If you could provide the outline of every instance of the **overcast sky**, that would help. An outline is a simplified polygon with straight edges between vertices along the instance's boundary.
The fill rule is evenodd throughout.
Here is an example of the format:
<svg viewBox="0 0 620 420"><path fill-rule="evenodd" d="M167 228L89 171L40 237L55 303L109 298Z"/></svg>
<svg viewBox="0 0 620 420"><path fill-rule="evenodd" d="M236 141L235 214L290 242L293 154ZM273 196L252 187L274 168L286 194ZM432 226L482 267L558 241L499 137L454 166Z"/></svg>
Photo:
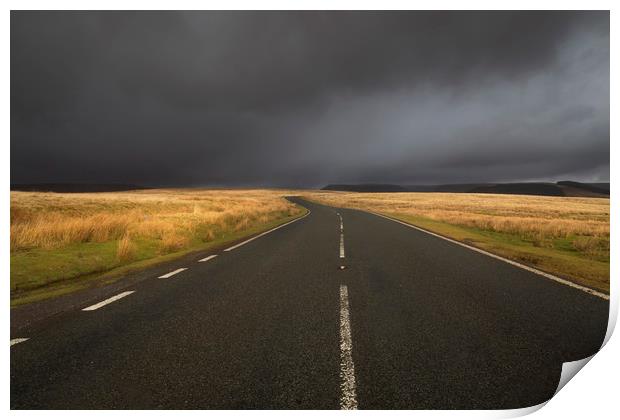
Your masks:
<svg viewBox="0 0 620 420"><path fill-rule="evenodd" d="M153 186L255 186L320 187L328 183L384 183L421 184L547 180L609 181L609 13L603 12L161 12L11 12L11 183L71 182L90 183L128 183Z"/></svg>

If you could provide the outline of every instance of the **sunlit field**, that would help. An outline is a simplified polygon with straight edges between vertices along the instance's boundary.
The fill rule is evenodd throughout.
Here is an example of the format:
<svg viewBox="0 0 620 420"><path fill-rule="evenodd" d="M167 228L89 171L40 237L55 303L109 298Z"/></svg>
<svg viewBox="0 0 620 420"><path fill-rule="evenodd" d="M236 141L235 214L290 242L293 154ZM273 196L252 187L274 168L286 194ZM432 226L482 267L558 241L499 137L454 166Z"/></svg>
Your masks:
<svg viewBox="0 0 620 420"><path fill-rule="evenodd" d="M392 216L430 230L468 243L603 291L609 291L610 215L610 201L606 198L583 198L510 195L446 193L369 193L317 192L308 195L308 198L334 206L368 210Z"/></svg>
<svg viewBox="0 0 620 420"><path fill-rule="evenodd" d="M605 292L609 292L609 199L442 193L356 193L311 191L253 190L162 189L104 193L55 193L11 192L11 294L13 305L45 298L91 285L93 280L105 275L118 275L194 251L210 249L267 229L301 215L305 211L284 199L286 195L303 195L308 199L339 207L363 209L388 215Z"/></svg>
<svg viewBox="0 0 620 420"><path fill-rule="evenodd" d="M61 193L11 192L10 230L11 264L11 295L14 300L28 301L35 295L39 297L48 296L40 289L68 288L67 281L71 282L71 288L83 284L82 277L146 261L156 261L166 256L174 256L192 250L207 249L268 228L300 215L304 211L285 199L286 192L275 190L229 190L172 189L168 190L145 190L125 192L65 194Z"/></svg>

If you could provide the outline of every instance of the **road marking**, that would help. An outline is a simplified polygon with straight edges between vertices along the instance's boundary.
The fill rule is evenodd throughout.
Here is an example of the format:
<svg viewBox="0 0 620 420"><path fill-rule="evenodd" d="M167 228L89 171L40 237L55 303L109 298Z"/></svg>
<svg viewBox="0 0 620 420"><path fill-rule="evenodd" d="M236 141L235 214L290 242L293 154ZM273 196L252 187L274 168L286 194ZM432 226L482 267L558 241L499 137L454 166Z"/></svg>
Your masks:
<svg viewBox="0 0 620 420"><path fill-rule="evenodd" d="M121 293L103 301L88 307L87 307L81 310L83 311L93 311L98 309L111 303L127 296L135 292L136 291L128 291Z"/></svg>
<svg viewBox="0 0 620 420"><path fill-rule="evenodd" d="M284 227L290 224L300 220L306 217L311 213L309 209L307 213L303 216L278 226L260 234L240 243L230 247L224 250L226 252L233 250L246 244L265 235L270 233L276 230Z"/></svg>
<svg viewBox="0 0 620 420"><path fill-rule="evenodd" d="M218 256L216 255L211 255L207 257L199 260L199 262L205 262L210 260Z"/></svg>
<svg viewBox="0 0 620 420"><path fill-rule="evenodd" d="M469 245L413 225L388 216L369 211L368 213L393 221L425 233L461 246L512 265L547 278L554 281L579 290L606 300L609 300L609 295L605 294L584 286L572 282L534 268L500 256Z"/></svg>
<svg viewBox="0 0 620 420"><path fill-rule="evenodd" d="M342 410L353 410L357 409L355 370L352 354L352 344L351 329L349 313L348 289L346 285L340 285L340 370L341 386L340 406Z"/></svg>
<svg viewBox="0 0 620 420"><path fill-rule="evenodd" d="M183 271L187 270L187 268L180 268L176 270L175 270L164 275L157 277L160 279L166 279L175 275Z"/></svg>
<svg viewBox="0 0 620 420"><path fill-rule="evenodd" d="M10 340L10 346L24 342L30 339L28 338L15 338Z"/></svg>
<svg viewBox="0 0 620 420"><path fill-rule="evenodd" d="M345 268L344 261L345 255L344 242L344 238L343 223L341 215L337 213L339 217L340 221L340 239L339 256L341 260L341 265L339 266L340 270L344 270Z"/></svg>

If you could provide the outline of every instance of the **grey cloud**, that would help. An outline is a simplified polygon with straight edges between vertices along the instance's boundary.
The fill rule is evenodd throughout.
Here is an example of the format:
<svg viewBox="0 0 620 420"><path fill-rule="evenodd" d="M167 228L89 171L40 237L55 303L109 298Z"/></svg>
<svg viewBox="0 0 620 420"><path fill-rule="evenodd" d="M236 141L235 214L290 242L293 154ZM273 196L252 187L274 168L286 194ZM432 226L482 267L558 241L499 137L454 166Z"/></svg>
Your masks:
<svg viewBox="0 0 620 420"><path fill-rule="evenodd" d="M245 185L318 186L330 182L378 182L423 183L571 178L605 180L609 177L609 13L603 12L31 12L11 13L11 182L125 182L155 185Z"/></svg>

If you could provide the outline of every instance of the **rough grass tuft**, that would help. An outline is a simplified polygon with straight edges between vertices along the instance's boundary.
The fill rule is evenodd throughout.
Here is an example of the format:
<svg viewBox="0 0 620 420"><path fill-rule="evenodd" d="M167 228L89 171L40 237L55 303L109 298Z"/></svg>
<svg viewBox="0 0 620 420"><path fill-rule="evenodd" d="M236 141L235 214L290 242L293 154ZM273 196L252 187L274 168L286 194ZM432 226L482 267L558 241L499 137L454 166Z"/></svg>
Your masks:
<svg viewBox="0 0 620 420"><path fill-rule="evenodd" d="M180 235L176 233L167 233L162 239L160 243L160 250L162 254L175 252L180 250L184 248L189 244L189 240L187 237Z"/></svg>
<svg viewBox="0 0 620 420"><path fill-rule="evenodd" d="M135 244L131 241L130 237L127 233L118 242L117 253L117 257L120 262L127 262L132 261L135 257L137 249Z"/></svg>

